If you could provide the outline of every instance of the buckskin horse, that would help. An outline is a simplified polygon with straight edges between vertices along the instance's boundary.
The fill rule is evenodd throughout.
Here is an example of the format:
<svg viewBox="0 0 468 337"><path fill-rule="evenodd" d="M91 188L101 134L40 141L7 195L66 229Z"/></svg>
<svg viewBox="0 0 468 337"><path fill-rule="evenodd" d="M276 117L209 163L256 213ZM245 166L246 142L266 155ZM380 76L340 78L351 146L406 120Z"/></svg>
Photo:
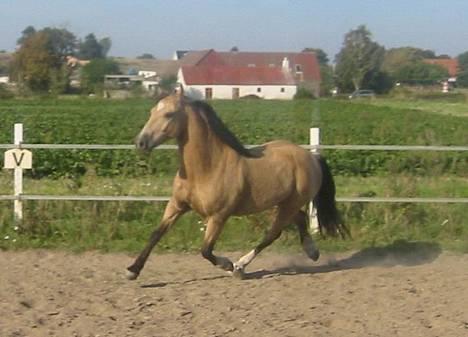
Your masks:
<svg viewBox="0 0 468 337"><path fill-rule="evenodd" d="M254 148L245 148L206 102L191 100L183 96L183 89L180 88L172 94L160 100L152 110L149 119L137 137L136 145L140 150L149 151L169 139L176 139L180 158L180 166L173 183L173 191L159 226L152 234L146 246L131 266L127 268L127 278L133 280L138 277L153 248L180 216L192 209L205 220L206 228L201 254L214 265L232 273L236 276L242 278L244 274L244 268L265 248L277 239L286 225L294 223L297 227L303 249L310 258L315 261L319 258L319 252L308 230L308 218L304 209L312 199L316 208L319 228L320 232L334 236L339 234L344 237L349 234L347 227L342 223L335 205L335 186L330 170L323 157L284 140L273 141ZM224 257L213 255L213 249L227 219L232 215L245 215L259 212L274 208L274 219L263 239L254 249L234 263Z"/></svg>

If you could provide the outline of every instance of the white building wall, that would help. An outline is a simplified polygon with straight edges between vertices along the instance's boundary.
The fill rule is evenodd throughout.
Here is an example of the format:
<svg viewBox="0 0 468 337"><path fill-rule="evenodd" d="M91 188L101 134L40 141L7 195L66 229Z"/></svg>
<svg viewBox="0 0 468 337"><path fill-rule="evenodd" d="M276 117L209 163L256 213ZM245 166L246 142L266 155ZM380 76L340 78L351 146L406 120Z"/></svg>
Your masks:
<svg viewBox="0 0 468 337"><path fill-rule="evenodd" d="M205 85L184 85L184 91L186 95L195 99L205 99L205 93L207 88L212 88L212 99L233 99L233 88L239 88L239 97L242 97L250 95L255 95L264 99L281 99L288 100L293 98L297 90L296 86L290 85L279 86L275 85L254 85L256 86L248 85Z"/></svg>
<svg viewBox="0 0 468 337"><path fill-rule="evenodd" d="M239 88L239 97L250 95L255 95L264 99L280 99L289 100L293 98L297 91L297 87L294 85L187 85L184 80L182 71L179 69L178 78L178 82L183 85L185 95L194 99L205 99L206 88L212 88L212 99L233 99L233 88ZM258 90L260 87L260 93Z"/></svg>

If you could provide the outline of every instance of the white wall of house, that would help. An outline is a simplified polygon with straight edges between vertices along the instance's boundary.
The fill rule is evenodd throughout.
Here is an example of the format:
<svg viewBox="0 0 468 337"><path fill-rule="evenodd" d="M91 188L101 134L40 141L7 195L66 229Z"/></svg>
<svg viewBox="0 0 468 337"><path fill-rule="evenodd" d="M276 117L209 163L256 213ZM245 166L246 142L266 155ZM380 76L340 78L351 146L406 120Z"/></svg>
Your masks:
<svg viewBox="0 0 468 337"><path fill-rule="evenodd" d="M179 71L178 78L178 82L183 85L185 95L194 99L206 99L206 93L207 89L211 89L213 99L233 99L235 95L235 89L238 89L239 98L249 95L255 95L264 99L280 99L289 100L293 98L297 91L297 85L188 85L186 84L181 71Z"/></svg>
<svg viewBox="0 0 468 337"><path fill-rule="evenodd" d="M235 89L239 89L239 97L243 97L249 95L255 95L264 99L281 99L288 100L293 98L297 90L296 86L292 85L285 85L281 86L275 85L184 85L184 91L187 96L196 99L205 99L207 89L211 89L213 99L231 99L235 98Z"/></svg>

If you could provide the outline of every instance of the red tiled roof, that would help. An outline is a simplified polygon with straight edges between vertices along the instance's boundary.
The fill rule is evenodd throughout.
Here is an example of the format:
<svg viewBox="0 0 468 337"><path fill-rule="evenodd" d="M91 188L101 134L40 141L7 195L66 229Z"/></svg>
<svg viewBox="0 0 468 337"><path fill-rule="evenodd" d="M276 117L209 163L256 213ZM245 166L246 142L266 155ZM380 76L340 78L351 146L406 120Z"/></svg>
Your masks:
<svg viewBox="0 0 468 337"><path fill-rule="evenodd" d="M289 60L290 67L294 73L295 71L295 66L300 65L303 75L303 79L306 81L320 81L320 68L315 53L309 52L294 53L270 52L218 52L219 55L226 65L235 66L247 66L254 65L257 67L277 67L281 68L282 62L285 57ZM204 64L203 61L199 64Z"/></svg>
<svg viewBox="0 0 468 337"><path fill-rule="evenodd" d="M430 64L434 64L439 65L445 68L448 72L451 77L456 77L459 69L458 70L459 65L457 59L424 59L424 62Z"/></svg>
<svg viewBox="0 0 468 337"><path fill-rule="evenodd" d="M281 68L283 59L286 57L289 61L291 69L295 74L295 66L300 65L302 72L302 78L306 81L321 81L319 64L315 53L311 52L292 53L284 52L217 52L211 49L203 51L192 51L188 53L181 59L183 65L214 66L250 67L249 69L256 67L260 67Z"/></svg>
<svg viewBox="0 0 468 337"><path fill-rule="evenodd" d="M287 72L283 72L280 68L262 67L240 67L224 66L182 66L181 68L185 83L189 85L295 85L295 81L291 74Z"/></svg>
<svg viewBox="0 0 468 337"><path fill-rule="evenodd" d="M185 55L180 61L181 65L188 65L192 66L208 64L213 65L219 65L224 64L218 53L212 49L207 50L193 51L188 51Z"/></svg>

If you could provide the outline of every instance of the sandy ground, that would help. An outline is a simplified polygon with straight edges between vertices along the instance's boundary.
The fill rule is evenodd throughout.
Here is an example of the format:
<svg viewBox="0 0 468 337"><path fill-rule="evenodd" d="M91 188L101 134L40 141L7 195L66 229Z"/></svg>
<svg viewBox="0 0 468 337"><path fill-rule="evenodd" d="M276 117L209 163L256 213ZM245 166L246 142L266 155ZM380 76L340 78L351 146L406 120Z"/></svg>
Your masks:
<svg viewBox="0 0 468 337"><path fill-rule="evenodd" d="M0 252L0 337L39 336L307 336L422 336L459 337L468 336L468 256L443 253L436 249L426 249L417 253L399 254L371 250L337 256L322 256L318 264L298 255L264 254L249 267L248 279L242 281L232 278L214 267L197 255L153 255L139 279L131 282L124 279L124 270L132 258L123 254L88 253L77 255L53 251ZM240 255L226 254L234 258Z"/></svg>

